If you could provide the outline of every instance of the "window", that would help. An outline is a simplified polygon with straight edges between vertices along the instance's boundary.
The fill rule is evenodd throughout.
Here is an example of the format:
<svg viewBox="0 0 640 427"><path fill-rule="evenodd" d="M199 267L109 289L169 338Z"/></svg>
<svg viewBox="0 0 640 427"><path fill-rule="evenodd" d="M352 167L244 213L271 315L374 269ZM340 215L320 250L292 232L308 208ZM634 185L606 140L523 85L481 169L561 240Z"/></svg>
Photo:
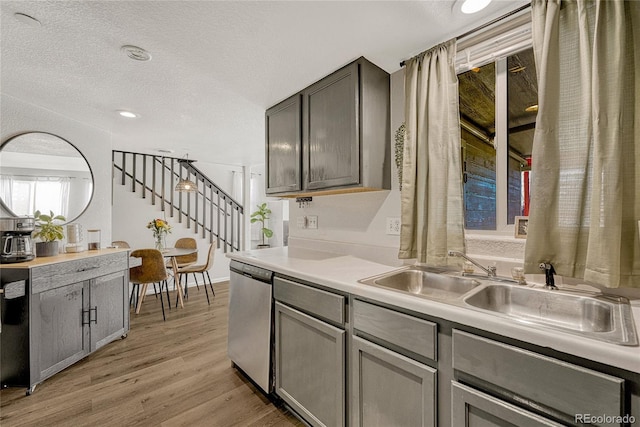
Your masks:
<svg viewBox="0 0 640 427"><path fill-rule="evenodd" d="M70 178L64 177L53 177L45 178L33 176L22 176L18 177L5 175L2 175L0 180L2 193L2 198L5 202L7 206L14 214L23 216L32 215L37 209L46 214L51 210L60 215L66 216L68 211L69 205Z"/></svg>
<svg viewBox="0 0 640 427"><path fill-rule="evenodd" d="M515 216L528 216L531 151L537 111L537 80L531 38L529 16L523 15L500 28L490 30L491 36L484 33L477 37L482 41L474 44L459 42L456 60L459 80L459 98L465 214L465 229L470 230L513 231Z"/></svg>

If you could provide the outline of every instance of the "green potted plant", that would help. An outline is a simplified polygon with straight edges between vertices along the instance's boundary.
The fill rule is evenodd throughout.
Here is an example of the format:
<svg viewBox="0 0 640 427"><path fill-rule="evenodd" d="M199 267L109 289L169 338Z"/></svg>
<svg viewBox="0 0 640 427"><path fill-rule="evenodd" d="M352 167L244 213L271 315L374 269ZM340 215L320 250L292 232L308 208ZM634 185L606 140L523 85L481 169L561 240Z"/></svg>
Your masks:
<svg viewBox="0 0 640 427"><path fill-rule="evenodd" d="M66 221L65 217L61 215L55 215L51 210L49 215L41 213L39 210L35 210L34 216L36 223L36 230L33 236L34 238L38 238L42 241L36 243L36 255L39 257L53 256L58 254L58 240L62 240L64 237L62 225L54 223L54 221Z"/></svg>
<svg viewBox="0 0 640 427"><path fill-rule="evenodd" d="M267 248L271 246L267 243L265 243L265 237L270 239L273 235L273 231L270 229L265 227L265 220L269 219L269 215L271 214L271 210L268 208L266 203L261 203L263 204L257 205L258 209L250 215L250 221L252 224L257 222L261 222L261 241L262 243L258 245L258 248Z"/></svg>

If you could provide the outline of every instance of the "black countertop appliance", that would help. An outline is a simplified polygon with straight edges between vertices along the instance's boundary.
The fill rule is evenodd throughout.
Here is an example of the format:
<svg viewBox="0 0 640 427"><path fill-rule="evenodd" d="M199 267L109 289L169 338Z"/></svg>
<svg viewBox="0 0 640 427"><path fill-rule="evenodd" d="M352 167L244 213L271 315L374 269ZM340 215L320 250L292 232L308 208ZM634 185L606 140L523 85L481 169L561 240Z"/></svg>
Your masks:
<svg viewBox="0 0 640 427"><path fill-rule="evenodd" d="M35 258L34 248L31 235L35 228L35 219L32 217L2 217L0 221L1 250L0 257L0 263L14 263L28 261Z"/></svg>

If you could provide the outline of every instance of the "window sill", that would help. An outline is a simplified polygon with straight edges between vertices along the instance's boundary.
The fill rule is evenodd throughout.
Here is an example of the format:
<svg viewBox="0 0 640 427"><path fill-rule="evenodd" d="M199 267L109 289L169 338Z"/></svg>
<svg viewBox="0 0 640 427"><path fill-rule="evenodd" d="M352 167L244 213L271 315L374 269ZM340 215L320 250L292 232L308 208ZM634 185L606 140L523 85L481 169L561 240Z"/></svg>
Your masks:
<svg viewBox="0 0 640 427"><path fill-rule="evenodd" d="M466 254L487 257L494 257L510 259L522 263L524 259L524 251L526 239L518 239L514 237L505 235L473 234L465 234L466 246Z"/></svg>

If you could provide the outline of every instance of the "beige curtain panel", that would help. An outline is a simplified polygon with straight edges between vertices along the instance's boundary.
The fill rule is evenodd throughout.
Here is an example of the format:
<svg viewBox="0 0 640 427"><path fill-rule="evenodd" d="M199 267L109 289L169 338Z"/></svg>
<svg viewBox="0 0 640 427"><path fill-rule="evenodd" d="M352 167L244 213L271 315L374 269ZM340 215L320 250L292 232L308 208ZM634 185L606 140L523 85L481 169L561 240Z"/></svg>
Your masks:
<svg viewBox="0 0 640 427"><path fill-rule="evenodd" d="M419 262L434 265L446 265L448 260L447 249L464 251L463 208L463 194L461 176L461 152L458 95L458 82L454 66L456 48L454 39L407 61L405 80L405 122L406 128L404 150L401 201L401 212L402 220L399 259L415 259Z"/></svg>
<svg viewBox="0 0 640 427"><path fill-rule="evenodd" d="M532 13L534 53L538 72L539 106L532 156L532 194L528 236L525 253L525 268L527 273L537 273L540 261L551 262L559 275L581 278L594 283L610 287L640 287L640 246L637 228L640 213L640 58L640 1L532 0Z"/></svg>

